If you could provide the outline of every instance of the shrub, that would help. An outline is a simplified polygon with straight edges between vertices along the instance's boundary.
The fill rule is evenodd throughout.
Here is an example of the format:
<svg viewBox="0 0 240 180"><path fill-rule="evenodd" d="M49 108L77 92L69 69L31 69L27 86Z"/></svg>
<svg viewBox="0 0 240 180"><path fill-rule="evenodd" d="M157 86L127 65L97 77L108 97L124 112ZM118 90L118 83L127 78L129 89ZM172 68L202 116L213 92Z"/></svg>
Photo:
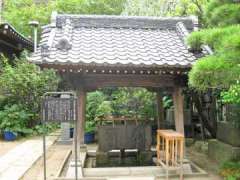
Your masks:
<svg viewBox="0 0 240 180"><path fill-rule="evenodd" d="M240 104L240 85L238 80L237 83L230 86L230 87L227 91L223 91L221 94L222 98L224 103L228 103L232 104L237 103L235 104ZM239 122L240 124L240 121Z"/></svg>
<svg viewBox="0 0 240 180"><path fill-rule="evenodd" d="M58 78L53 70L45 70L41 71L39 67L26 61L26 59L23 55L20 59L16 59L12 65L8 64L7 59L3 58L2 59L3 64L2 71L0 75L0 90L1 94L0 107L0 128L3 130L7 130L24 134L28 134L33 133L33 128L38 134L38 127L32 128L37 122L40 109L41 96L48 91L55 91L57 87L59 79Z"/></svg>
<svg viewBox="0 0 240 180"><path fill-rule="evenodd" d="M96 113L96 117L105 117L111 115L113 110L111 104L111 102L109 101L103 101L99 106L97 109Z"/></svg>
<svg viewBox="0 0 240 180"><path fill-rule="evenodd" d="M39 124L41 125L37 125L33 128L33 132L38 135L48 134L49 133L57 129L58 127L59 129L59 124L57 123L46 123L45 125Z"/></svg>
<svg viewBox="0 0 240 180"><path fill-rule="evenodd" d="M0 111L0 129L4 131L10 131L16 133L21 133L26 134L31 133L33 132L29 129L27 129L27 125L33 114L30 113L24 110L21 106L17 105L13 105L11 106L6 106L5 105L4 110Z"/></svg>
<svg viewBox="0 0 240 180"><path fill-rule="evenodd" d="M5 102L8 104L20 104L23 108L25 110L32 113L36 116L38 115L40 109L40 105L41 97L45 92L50 91L55 91L57 87L59 80L54 71L52 70L45 70L41 71L37 66L26 61L23 57L22 59L16 59L16 64L13 66L6 64L5 65L0 76L0 90L7 100Z"/></svg>
<svg viewBox="0 0 240 180"><path fill-rule="evenodd" d="M95 131L96 127L96 122L92 121L86 121L85 128L85 133L90 133Z"/></svg>
<svg viewBox="0 0 240 180"><path fill-rule="evenodd" d="M94 121L95 117L96 119L97 114L97 110L98 110L100 105L104 102L106 98L104 94L100 91L95 91L97 92L88 93L87 97L86 112L86 121Z"/></svg>
<svg viewBox="0 0 240 180"><path fill-rule="evenodd" d="M197 51L201 51L201 45L202 45L204 44L203 33L204 32L201 31L197 32L193 32L189 38L187 39L188 43L192 49L192 50Z"/></svg>
<svg viewBox="0 0 240 180"><path fill-rule="evenodd" d="M240 178L240 162L238 161L227 161L229 162L225 162L222 166L220 170L220 175L224 177L227 180L236 180Z"/></svg>

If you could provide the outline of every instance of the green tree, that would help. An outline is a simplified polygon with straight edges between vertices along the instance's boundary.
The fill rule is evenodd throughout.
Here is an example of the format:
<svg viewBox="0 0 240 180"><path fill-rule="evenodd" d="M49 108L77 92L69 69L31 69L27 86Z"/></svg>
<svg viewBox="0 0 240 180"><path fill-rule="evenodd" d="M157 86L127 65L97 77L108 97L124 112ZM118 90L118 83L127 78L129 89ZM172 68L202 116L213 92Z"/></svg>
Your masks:
<svg viewBox="0 0 240 180"><path fill-rule="evenodd" d="M87 95L86 115L87 121L94 121L96 117L99 110L99 106L106 100L106 96L100 91L97 91L89 93Z"/></svg>
<svg viewBox="0 0 240 180"><path fill-rule="evenodd" d="M4 5L3 16L5 20L13 25L16 29L18 31L22 33L26 36L30 36L32 35L30 26L28 25L29 21L36 20L40 23L40 26L47 24L48 24L50 19L51 13L55 8L55 4L53 1L49 1L48 5L44 4L35 4L33 0L7 0Z"/></svg>
<svg viewBox="0 0 240 180"><path fill-rule="evenodd" d="M16 65L12 66L6 63L3 68L0 77L0 90L1 94L3 94L5 98L6 104L11 104L9 105L15 104L19 105L29 112L35 113L36 116L40 109L40 105L41 97L45 92L50 91L55 91L58 85L59 79L53 70L42 70L37 66L28 62L23 58L19 59L16 59Z"/></svg>
<svg viewBox="0 0 240 180"><path fill-rule="evenodd" d="M114 111L113 113L117 115L130 116L136 116L143 119L145 118L150 119L154 119L156 116L156 106L155 102L156 102L154 93L150 92L143 88L117 88L111 95L113 99L112 104Z"/></svg>
<svg viewBox="0 0 240 180"><path fill-rule="evenodd" d="M125 3L125 0L67 0L69 1L63 0L59 0L57 1L56 2L56 8L58 12L62 13L81 14L99 14L114 15L118 15L121 13Z"/></svg>
<svg viewBox="0 0 240 180"><path fill-rule="evenodd" d="M240 17L239 10L240 6L239 2L231 0L210 0L208 4L206 5L204 14L206 25L210 27L221 26L223 26L235 24L239 24L240 22Z"/></svg>
<svg viewBox="0 0 240 180"><path fill-rule="evenodd" d="M50 22L50 18L52 11L58 11L59 13L82 14L104 14L117 15L121 13L125 3L125 0L66 0L50 0L46 3L37 3L33 0L7 0L4 7L3 16L5 20L12 24L17 30L27 36L31 35L31 29L28 24L30 20L36 20L40 22L40 26L48 24Z"/></svg>
<svg viewBox="0 0 240 180"><path fill-rule="evenodd" d="M179 0L177 4L174 10L174 11L169 12L167 13L173 16L183 16L194 15L198 17L200 25L203 25L204 23L204 10L206 3L207 5L208 0Z"/></svg>
<svg viewBox="0 0 240 180"><path fill-rule="evenodd" d="M126 15L143 16L162 16L164 12L164 10L168 8L168 4L166 0L127 0L124 10L122 14Z"/></svg>
<svg viewBox="0 0 240 180"><path fill-rule="evenodd" d="M199 17L201 24L203 20L203 13L205 5L206 4L208 0L178 0L180 1L174 0L127 0L125 6L124 10L122 14L126 15L149 16L182 16L195 15Z"/></svg>
<svg viewBox="0 0 240 180"><path fill-rule="evenodd" d="M207 5L205 14L207 14L205 18L207 23L208 29L201 30L200 32L195 32L190 36L188 40L190 45L193 49L197 50L201 50L201 45L208 44L214 51L213 55L210 55L199 60L193 67L189 75L189 82L191 86L201 90L206 90L209 88L222 90L222 97L225 102L232 103L240 103L240 89L239 85L240 73L240 65L239 67L240 59L240 25L239 16L240 18L239 10L240 4L232 1L228 1L212 0Z"/></svg>

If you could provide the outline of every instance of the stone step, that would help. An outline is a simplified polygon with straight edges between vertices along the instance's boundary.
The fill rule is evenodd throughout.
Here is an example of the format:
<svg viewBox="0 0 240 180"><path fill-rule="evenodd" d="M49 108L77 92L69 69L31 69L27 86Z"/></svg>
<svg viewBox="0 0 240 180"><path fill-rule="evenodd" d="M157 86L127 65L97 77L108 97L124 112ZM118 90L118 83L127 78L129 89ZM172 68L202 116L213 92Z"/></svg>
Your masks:
<svg viewBox="0 0 240 180"><path fill-rule="evenodd" d="M141 167L118 167L100 168L85 168L83 169L83 173L85 177L105 177L132 176L165 176L166 172L162 167L158 166L143 166ZM190 164L184 164L183 168L185 174L192 174ZM178 172L173 170L174 171L169 171L170 176L171 175L174 175L179 174Z"/></svg>

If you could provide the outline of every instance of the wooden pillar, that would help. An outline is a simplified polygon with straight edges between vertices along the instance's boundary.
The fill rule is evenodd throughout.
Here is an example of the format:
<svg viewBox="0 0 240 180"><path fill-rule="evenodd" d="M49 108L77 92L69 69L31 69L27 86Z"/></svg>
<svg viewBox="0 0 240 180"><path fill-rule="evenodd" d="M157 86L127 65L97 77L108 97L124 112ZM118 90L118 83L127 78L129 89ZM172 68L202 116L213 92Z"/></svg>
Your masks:
<svg viewBox="0 0 240 180"><path fill-rule="evenodd" d="M163 100L162 93L159 91L157 91L157 97L156 95L157 105L157 121L158 129L162 129L163 128L162 125L163 127L164 117L164 113Z"/></svg>
<svg viewBox="0 0 240 180"><path fill-rule="evenodd" d="M183 134L184 136L184 96L182 94L182 88L178 87L174 88L173 94L174 110L175 123L176 131Z"/></svg>
<svg viewBox="0 0 240 180"><path fill-rule="evenodd" d="M79 89L78 94L77 92L78 98L78 125L77 130L78 134L77 136L78 140L80 143L80 147L84 145L84 135L85 123L85 119L86 103L86 93L83 89Z"/></svg>

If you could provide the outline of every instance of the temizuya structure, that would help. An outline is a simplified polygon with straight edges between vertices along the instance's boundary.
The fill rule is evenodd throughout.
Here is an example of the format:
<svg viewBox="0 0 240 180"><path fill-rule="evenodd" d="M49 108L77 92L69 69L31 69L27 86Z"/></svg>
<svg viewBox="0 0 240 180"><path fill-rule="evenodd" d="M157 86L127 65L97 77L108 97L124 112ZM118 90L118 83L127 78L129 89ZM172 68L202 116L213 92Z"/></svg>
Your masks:
<svg viewBox="0 0 240 180"><path fill-rule="evenodd" d="M31 57L31 61L43 68L55 68L59 73L77 92L79 100L78 115L79 126L78 128L80 144L84 144L84 131L85 113L86 93L95 90L99 88L116 86L121 87L143 87L159 92L164 89L172 92L175 110L175 120L176 130L184 134L184 128L183 105L184 98L182 94L182 88L187 85L187 74L194 63L204 53L200 52L194 53L186 44L186 37L188 33L197 29L197 22L195 18L191 17L168 17L164 18L150 17L107 16L85 15L59 15L53 12L52 22L43 28L40 45L36 53ZM158 92L159 125L161 124L163 111L160 93Z"/></svg>

